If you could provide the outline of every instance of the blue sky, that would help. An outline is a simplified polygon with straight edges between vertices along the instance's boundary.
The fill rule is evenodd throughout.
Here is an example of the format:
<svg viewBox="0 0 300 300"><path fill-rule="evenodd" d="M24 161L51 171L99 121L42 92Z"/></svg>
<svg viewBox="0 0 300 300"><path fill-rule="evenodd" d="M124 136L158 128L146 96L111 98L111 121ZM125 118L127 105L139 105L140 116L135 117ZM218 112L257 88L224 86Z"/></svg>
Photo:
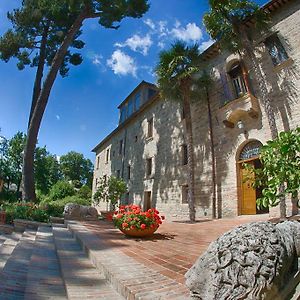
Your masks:
<svg viewBox="0 0 300 300"><path fill-rule="evenodd" d="M53 154L62 155L72 150L80 152L94 161L94 155L90 150L117 126L119 113L116 106L143 80L155 82L153 70L158 60L158 53L163 49L167 49L174 40L180 39L189 43L198 42L202 50L212 43L205 31L202 22L202 16L208 9L208 0L150 0L150 10L140 19L124 19L119 30L102 29L95 19L84 22L82 39L87 44L81 52L84 60L80 66L72 67L67 78L58 77L53 88L43 120L39 135L39 146L45 146ZM0 122L1 134L9 138L19 131L26 131L30 106L35 69L27 68L21 72L16 69L16 61L12 60L8 63L0 62ZM6 19L6 12L20 6L21 0L2 0L0 4L0 36L11 26Z"/></svg>

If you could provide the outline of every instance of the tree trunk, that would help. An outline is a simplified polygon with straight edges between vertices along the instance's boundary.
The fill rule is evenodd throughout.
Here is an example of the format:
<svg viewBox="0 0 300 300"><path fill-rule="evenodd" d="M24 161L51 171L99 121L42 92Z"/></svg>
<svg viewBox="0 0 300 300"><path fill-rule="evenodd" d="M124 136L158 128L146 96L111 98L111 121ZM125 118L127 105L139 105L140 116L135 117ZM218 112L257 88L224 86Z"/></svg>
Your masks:
<svg viewBox="0 0 300 300"><path fill-rule="evenodd" d="M41 122L50 94L52 88L58 72L61 65L67 52L68 48L71 44L75 36L81 27L83 21L86 17L86 12L84 9L79 15L69 30L55 56L52 63L51 67L43 84L43 87L41 91L34 109L28 130L27 136L27 140L26 145L24 151L24 160L22 176L23 178L23 199L27 201L29 200L34 201L36 200L34 179L34 153Z"/></svg>
<svg viewBox="0 0 300 300"><path fill-rule="evenodd" d="M193 136L192 125L191 112L189 94L189 85L183 82L183 103L185 115L186 129L187 144L188 164L188 199L189 213L190 221L195 222L195 191L194 168L194 151Z"/></svg>
<svg viewBox="0 0 300 300"><path fill-rule="evenodd" d="M213 219L217 218L216 207L216 201L217 203L216 196L216 162L214 144L214 139L213 130L212 117L210 101L209 96L208 88L206 86L206 97L208 113L209 129L210 141L212 164L212 183L213 187L212 192L212 217Z"/></svg>
<svg viewBox="0 0 300 300"><path fill-rule="evenodd" d="M47 37L48 35L49 25L47 25L44 29L40 46L39 61L36 74L33 92L32 100L29 118L28 123L28 127L29 129L31 119L41 90L43 74L45 64L46 54Z"/></svg>

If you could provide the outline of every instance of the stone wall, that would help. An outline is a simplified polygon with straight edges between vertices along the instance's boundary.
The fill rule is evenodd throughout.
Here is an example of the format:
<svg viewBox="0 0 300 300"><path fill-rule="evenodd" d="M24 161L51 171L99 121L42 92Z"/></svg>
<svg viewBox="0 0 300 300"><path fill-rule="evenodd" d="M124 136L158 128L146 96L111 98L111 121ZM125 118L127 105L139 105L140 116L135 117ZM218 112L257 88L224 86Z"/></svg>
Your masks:
<svg viewBox="0 0 300 300"><path fill-rule="evenodd" d="M129 201L143 205L145 191L152 191L152 203L168 217L177 218L188 218L188 205L182 202L182 185L187 184L186 166L182 166L182 159L181 146L184 142L184 122L181 117L181 108L178 103L157 99L125 125L120 127L96 152L93 192L94 192L97 178L104 175L117 175L118 169L122 178L128 182L129 192ZM221 74L226 74L226 69L231 62L240 59L237 55L222 53L210 61L214 76L214 84L209 93L213 118L214 144L216 155L217 189L217 208L219 217L234 216L240 214L238 197L237 166L237 160L242 147L252 140L257 140L263 143L272 138L265 107L254 72L250 67L249 58L243 57L244 63L253 92L257 99L259 112L257 119L244 114L242 120L245 126L243 130L237 128L235 119L234 128L224 127L223 121L226 110L230 104L221 105L224 100L224 87ZM300 125L300 49L299 45L300 37L300 1L292 1L273 13L271 30L277 32L290 58L278 66L274 67L269 54L263 42L267 36L256 35L256 46L255 53L269 93L278 131L293 129ZM207 110L207 105L205 99L201 99L192 106L192 113L194 136L196 169L195 167L197 217L211 216L212 188L211 158ZM146 159L153 157L153 171L150 176L146 176ZM154 123L153 138L147 138L148 120L153 117ZM119 140L123 140L123 151L119 154ZM270 210L273 217L278 214L278 208ZM105 203L101 203L99 208L103 210L107 207ZM106 150L109 149L109 158L106 162ZM131 176L128 181L128 168L129 164ZM99 156L99 168L96 167Z"/></svg>

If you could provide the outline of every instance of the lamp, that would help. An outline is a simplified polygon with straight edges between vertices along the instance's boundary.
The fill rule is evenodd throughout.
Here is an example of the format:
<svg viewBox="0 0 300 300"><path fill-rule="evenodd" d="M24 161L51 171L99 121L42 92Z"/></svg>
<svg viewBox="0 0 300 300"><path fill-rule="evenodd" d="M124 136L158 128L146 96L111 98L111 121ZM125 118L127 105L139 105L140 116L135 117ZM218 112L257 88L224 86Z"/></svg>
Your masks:
<svg viewBox="0 0 300 300"><path fill-rule="evenodd" d="M236 127L242 130L246 127L245 126L244 123L240 120L239 120L236 125L238 126Z"/></svg>

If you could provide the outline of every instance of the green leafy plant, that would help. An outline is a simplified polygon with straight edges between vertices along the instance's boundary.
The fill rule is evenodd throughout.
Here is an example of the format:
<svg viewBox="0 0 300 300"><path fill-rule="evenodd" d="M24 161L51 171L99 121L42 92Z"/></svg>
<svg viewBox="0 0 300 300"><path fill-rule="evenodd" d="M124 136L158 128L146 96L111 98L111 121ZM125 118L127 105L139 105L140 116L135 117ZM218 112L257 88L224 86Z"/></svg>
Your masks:
<svg viewBox="0 0 300 300"><path fill-rule="evenodd" d="M121 196L125 193L126 193L127 189L126 183L121 179L112 176L108 178L108 179L104 177L100 178L100 181L97 190L94 195L93 199L96 204L99 204L100 201L104 201L110 204L112 210L115 210L115 207L119 200Z"/></svg>
<svg viewBox="0 0 300 300"><path fill-rule="evenodd" d="M92 191L90 187L86 185L84 185L79 189L78 194L78 195L80 198L87 199L91 199L92 197Z"/></svg>
<svg viewBox="0 0 300 300"><path fill-rule="evenodd" d="M52 200L62 199L68 196L72 196L75 194L75 190L73 186L73 185L66 181L58 181L51 189L49 194L49 198Z"/></svg>
<svg viewBox="0 0 300 300"><path fill-rule="evenodd" d="M295 129L295 130L287 132L281 132L278 137L278 138L272 141L268 141L267 144L262 147L260 155L260 159L262 163L262 168L253 170L255 177L254 187L262 187L262 197L257 200L258 207L264 206L262 207L276 206L289 194L293 199L297 199L300 188L300 128Z"/></svg>

